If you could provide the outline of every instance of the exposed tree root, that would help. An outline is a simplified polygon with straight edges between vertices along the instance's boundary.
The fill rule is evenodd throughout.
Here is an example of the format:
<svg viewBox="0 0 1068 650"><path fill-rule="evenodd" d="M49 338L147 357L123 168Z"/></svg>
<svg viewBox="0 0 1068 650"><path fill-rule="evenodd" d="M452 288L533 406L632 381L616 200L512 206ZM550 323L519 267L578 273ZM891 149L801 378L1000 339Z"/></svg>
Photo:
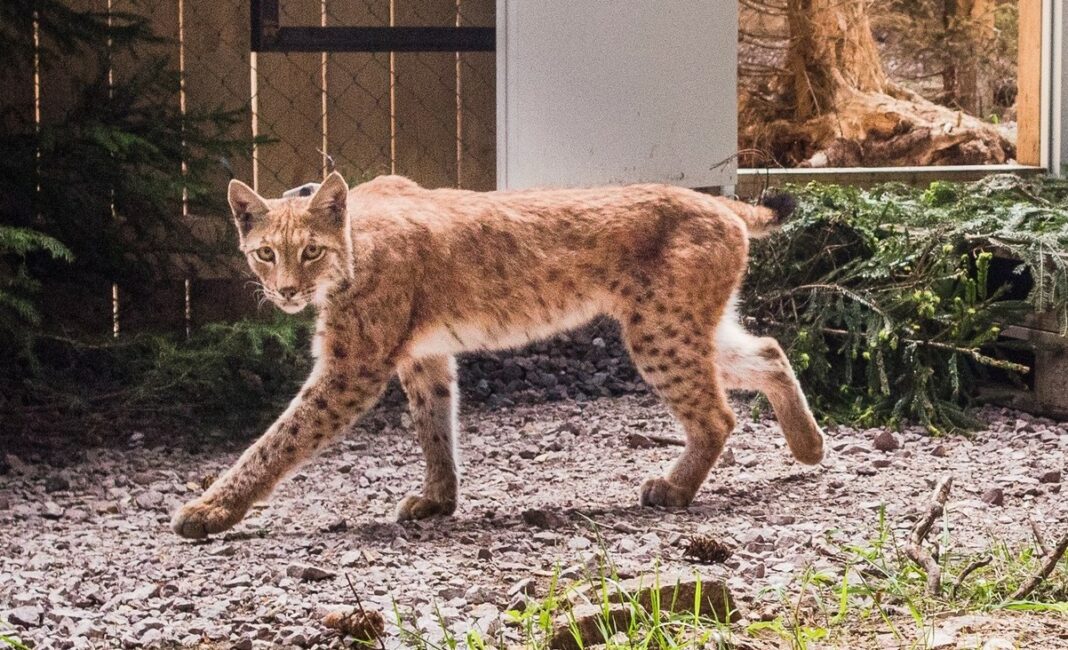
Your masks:
<svg viewBox="0 0 1068 650"><path fill-rule="evenodd" d="M952 483L952 476L946 476L941 479L936 486L926 512L913 529L905 549L906 555L927 573L927 591L930 596L937 597L941 595L941 568L935 558L923 548L923 544L927 537L935 521L943 514Z"/></svg>

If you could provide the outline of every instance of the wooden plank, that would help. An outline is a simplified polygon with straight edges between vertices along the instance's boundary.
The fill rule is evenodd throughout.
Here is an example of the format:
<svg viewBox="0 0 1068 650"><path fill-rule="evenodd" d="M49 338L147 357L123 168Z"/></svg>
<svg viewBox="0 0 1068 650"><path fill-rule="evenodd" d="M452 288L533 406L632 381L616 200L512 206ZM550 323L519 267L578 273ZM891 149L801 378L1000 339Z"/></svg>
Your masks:
<svg viewBox="0 0 1068 650"><path fill-rule="evenodd" d="M18 16L18 23L12 26L18 36L19 60L10 62L0 67L0 86L4 91L0 96L0 128L6 134L30 134L34 132L35 112L34 103L35 97L33 23L31 16Z"/></svg>
<svg viewBox="0 0 1068 650"><path fill-rule="evenodd" d="M269 304L259 305L253 286L248 278L238 279L217 279L194 279L191 283L191 321L194 328L215 322L230 322L246 318L267 320L273 317L276 308Z"/></svg>
<svg viewBox="0 0 1068 650"><path fill-rule="evenodd" d="M979 180L993 174L1002 173L1011 173L1026 177L1044 174L1043 168L1014 165L992 165L988 166L960 166L921 168L914 167L865 169L859 168L795 169L740 169L735 190L740 197L757 197L765 187L780 187L787 184L804 184L809 182L836 183L865 188L888 182L897 182L916 187L925 187L934 181L966 182Z"/></svg>
<svg viewBox="0 0 1068 650"><path fill-rule="evenodd" d="M334 157L337 168L352 184L391 172L390 80L390 55L386 53L331 53L327 56L327 95L326 128L328 153ZM352 2L348 0L326 0L327 26L389 26L390 0L367 0L363 2Z"/></svg>
<svg viewBox="0 0 1068 650"><path fill-rule="evenodd" d="M278 196L285 190L309 181L321 179L322 159L317 150L322 147L322 55L309 53L260 53L257 58L257 118L259 133L277 141L258 147L259 171L258 175L259 193L269 197ZM290 0L281 4L283 24L319 25L321 17L321 6L318 0Z"/></svg>
<svg viewBox="0 0 1068 650"><path fill-rule="evenodd" d="M137 14L145 18L158 42L139 44L134 50L117 50L112 58L112 77L117 86L139 73L155 59L162 59L170 71L179 72L180 62L179 4L171 0L112 0L111 8L114 12ZM132 335L147 331L158 332L175 332L184 330L184 291L180 281L162 282L147 279L140 283L125 283L118 286L118 316L119 330L122 335ZM177 113L181 110L180 93L180 81L176 76L173 85L161 100L168 109ZM172 219L181 219L183 211L181 195L176 195L167 207ZM173 171L176 178L182 175L181 161L175 161ZM158 277L170 277L171 268L156 269ZM116 209L121 217L126 207L118 202Z"/></svg>
<svg viewBox="0 0 1068 650"><path fill-rule="evenodd" d="M149 333L177 333L185 330L185 292L184 281L154 281L134 285L121 287L119 306L119 322L122 335Z"/></svg>
<svg viewBox="0 0 1068 650"><path fill-rule="evenodd" d="M456 58L454 53L395 53L394 58L394 74L396 153L396 172L412 178L426 187L449 187L457 185L456 78ZM395 24L401 26L454 26L456 18L455 0L395 0Z"/></svg>
<svg viewBox="0 0 1068 650"><path fill-rule="evenodd" d="M99 340L110 336L112 331L112 308L110 283L82 278L78 283L49 283L47 291L42 291L35 299L42 318L42 327L47 332L74 337L85 337Z"/></svg>
<svg viewBox="0 0 1068 650"><path fill-rule="evenodd" d="M459 110L459 131L461 144L458 175L458 186L468 189L483 191L496 189L496 54L492 52L467 52L458 54L460 99ZM459 0L460 23L464 26L495 26L495 2L491 0Z"/></svg>
<svg viewBox="0 0 1068 650"><path fill-rule="evenodd" d="M244 117L228 134L233 137L251 140L249 35L249 5L245 2L226 3L215 0L184 0L184 42L185 92L186 106L188 111L225 110L243 111ZM248 183L252 184L251 151L250 147L243 155L229 160L234 176ZM218 195L224 206L226 188L230 175L221 167L211 176L212 192Z"/></svg>
<svg viewBox="0 0 1068 650"><path fill-rule="evenodd" d="M41 95L40 104L42 125L64 123L67 114L81 98L82 90L91 80L97 78L99 71L93 56L83 52L66 53L48 38L47 34L42 34L41 53ZM103 15L107 8L106 0L67 0L66 5L73 10L98 12Z"/></svg>
<svg viewBox="0 0 1068 650"><path fill-rule="evenodd" d="M1041 112L1042 38L1042 0L1018 0L1018 65L1017 80L1018 88L1016 108L1017 118L1017 162L1027 165L1041 165Z"/></svg>

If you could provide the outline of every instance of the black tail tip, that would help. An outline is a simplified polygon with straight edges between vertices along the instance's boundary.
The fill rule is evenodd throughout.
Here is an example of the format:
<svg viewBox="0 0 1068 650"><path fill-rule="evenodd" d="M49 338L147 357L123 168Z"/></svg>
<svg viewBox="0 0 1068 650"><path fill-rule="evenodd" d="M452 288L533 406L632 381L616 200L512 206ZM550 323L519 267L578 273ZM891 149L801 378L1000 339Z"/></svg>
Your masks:
<svg viewBox="0 0 1068 650"><path fill-rule="evenodd" d="M778 223L785 222L792 215L797 205L796 196L785 192L765 192L760 199L759 204L770 209L775 213Z"/></svg>

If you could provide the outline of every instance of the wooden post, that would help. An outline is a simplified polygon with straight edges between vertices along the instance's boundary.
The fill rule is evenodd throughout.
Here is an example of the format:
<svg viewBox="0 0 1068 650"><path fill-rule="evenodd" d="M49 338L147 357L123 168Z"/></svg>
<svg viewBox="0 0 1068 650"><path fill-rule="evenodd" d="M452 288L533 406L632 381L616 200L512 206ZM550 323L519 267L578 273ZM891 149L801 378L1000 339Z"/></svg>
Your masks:
<svg viewBox="0 0 1068 650"><path fill-rule="evenodd" d="M403 52L394 54L396 172L409 177L427 187L455 187L457 183L457 145L456 76L455 54L444 52ZM412 0L394 0L395 26L430 26L449 27L455 25L456 9L454 3L445 1L423 2Z"/></svg>
<svg viewBox="0 0 1068 650"><path fill-rule="evenodd" d="M1042 111L1041 102L1042 66L1043 0L1019 0L1018 30L1019 34L1018 50L1017 139L1017 162L1026 165L1040 166L1043 162L1041 155Z"/></svg>
<svg viewBox="0 0 1068 650"><path fill-rule="evenodd" d="M327 88L327 152L334 157L338 169L349 182L354 184L391 171L390 77L390 55L386 53L339 53L328 53L326 70ZM372 26L385 27L389 25L390 0L371 0L367 2L351 2L347 0L326 0L326 21L328 26Z"/></svg>

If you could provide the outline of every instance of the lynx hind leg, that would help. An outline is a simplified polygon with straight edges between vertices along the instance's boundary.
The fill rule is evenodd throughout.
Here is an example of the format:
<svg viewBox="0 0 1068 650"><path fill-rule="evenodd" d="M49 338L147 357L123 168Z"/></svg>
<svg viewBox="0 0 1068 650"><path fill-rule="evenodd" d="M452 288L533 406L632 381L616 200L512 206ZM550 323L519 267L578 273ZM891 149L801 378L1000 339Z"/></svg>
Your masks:
<svg viewBox="0 0 1068 650"><path fill-rule="evenodd" d="M779 343L770 337L754 337L732 318L724 318L716 330L717 364L726 388L756 390L766 395L771 404L793 456L804 464L818 464L825 454L823 434L812 413L791 366Z"/></svg>
<svg viewBox="0 0 1068 650"><path fill-rule="evenodd" d="M669 322L662 314L632 314L624 326L624 337L634 361L643 377L660 395L683 426L686 434L686 445L683 452L664 477L651 478L642 485L640 495L641 505L684 507L690 504L724 447L725 443L735 424L735 416L727 401L715 367L710 323L702 323L698 317L684 317L682 324ZM679 327L690 329L684 333Z"/></svg>
<svg viewBox="0 0 1068 650"><path fill-rule="evenodd" d="M402 386L408 397L413 422L426 464L424 487L421 494L408 496L398 505L396 517L400 521L452 514L456 508L458 488L457 457L455 443L458 396L455 362L452 356L436 356L413 360L400 364L398 372Z"/></svg>

